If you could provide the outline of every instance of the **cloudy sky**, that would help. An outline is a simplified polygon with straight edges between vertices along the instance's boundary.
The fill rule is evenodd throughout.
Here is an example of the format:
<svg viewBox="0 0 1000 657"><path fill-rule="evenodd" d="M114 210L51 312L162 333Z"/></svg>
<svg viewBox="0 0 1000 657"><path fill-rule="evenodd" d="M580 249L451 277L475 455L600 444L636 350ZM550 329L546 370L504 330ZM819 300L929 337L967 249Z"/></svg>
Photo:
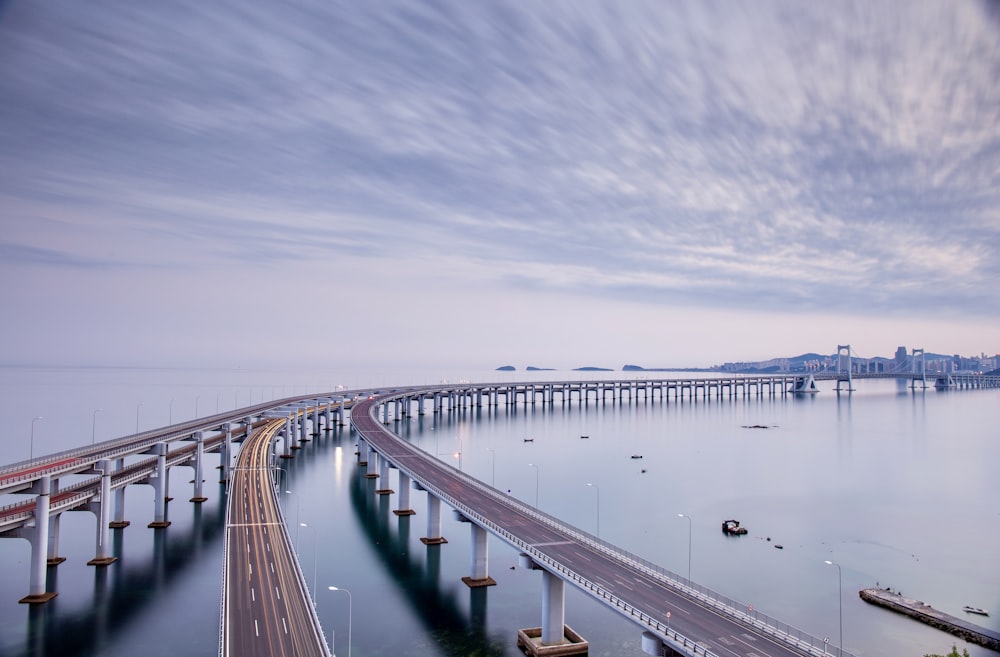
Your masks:
<svg viewBox="0 0 1000 657"><path fill-rule="evenodd" d="M699 365L853 347L861 356L890 355L898 344L963 355L1000 350L1000 8L988 1L816 3L784 2L323 2L66 0L0 2L0 363L241 365L318 361L327 366L397 363L463 366Z"/></svg>

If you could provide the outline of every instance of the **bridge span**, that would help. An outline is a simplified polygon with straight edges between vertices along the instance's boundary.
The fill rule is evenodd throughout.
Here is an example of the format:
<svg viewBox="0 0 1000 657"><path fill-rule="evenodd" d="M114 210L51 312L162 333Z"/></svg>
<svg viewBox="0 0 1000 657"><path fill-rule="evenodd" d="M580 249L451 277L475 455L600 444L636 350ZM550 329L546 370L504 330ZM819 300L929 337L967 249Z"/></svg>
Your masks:
<svg viewBox="0 0 1000 657"><path fill-rule="evenodd" d="M59 515L67 511L89 511L96 515L94 567L105 567L115 562L107 530L129 526L124 514L125 487L150 484L155 490L151 529L166 527L167 471L176 465L195 469L191 503L204 502L204 454L220 451L220 481L234 480L234 460L240 443L259 433L269 469L283 458L292 458L300 444L337 421L343 425L349 412L361 435L362 459L367 476L387 483L390 466L400 473L397 514L407 514L410 486L428 493L427 543L440 542L440 504L443 500L471 525L476 550L468 584L489 585L486 533L492 533L524 554L525 563L544 571L546 608L541 642L562 640L561 582L568 581L640 624L649 652L671 649L684 654L823 654L829 647L812 637L739 605L525 505L409 446L384 427L411 414L442 413L466 406L566 403L580 404L650 400L675 401L788 395L813 392L807 382L826 379L851 383L849 362L846 371L814 374L749 375L676 379L667 378L500 383L467 383L342 392L287 398L0 467L0 494L15 501L0 506L0 538L25 538L32 544L28 594L20 601L40 605L57 594L46 589L46 570L64 561L58 554ZM950 375L946 388L1000 388L1000 376ZM928 375L913 372L853 373L853 378L909 378L917 390ZM272 632L281 619L274 614L261 617ZM257 519L262 523L276 522L274 514ZM665 612L677 609L668 625ZM391 494L384 482L378 493ZM269 504L260 497L257 508ZM256 491L267 489L258 480Z"/></svg>

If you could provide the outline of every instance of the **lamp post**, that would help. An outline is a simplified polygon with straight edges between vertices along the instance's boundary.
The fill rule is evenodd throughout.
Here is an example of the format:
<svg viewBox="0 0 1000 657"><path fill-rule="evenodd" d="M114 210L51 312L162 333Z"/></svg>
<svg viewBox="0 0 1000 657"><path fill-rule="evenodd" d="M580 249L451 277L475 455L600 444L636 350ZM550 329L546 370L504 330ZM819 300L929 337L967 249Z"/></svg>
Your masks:
<svg viewBox="0 0 1000 657"><path fill-rule="evenodd" d="M686 518L688 522L689 527L688 544L688 573L687 578L690 583L691 577L691 551L692 521L690 516L682 513L678 513L677 516L682 518Z"/></svg>
<svg viewBox="0 0 1000 657"><path fill-rule="evenodd" d="M136 432L134 433L138 434L139 432L139 410L143 405L142 401L137 404L136 415Z"/></svg>
<svg viewBox="0 0 1000 657"><path fill-rule="evenodd" d="M29 460L33 459L33 445L35 425L36 421L44 419L42 416L37 416L32 419L31 428L30 448L29 455Z"/></svg>
<svg viewBox="0 0 1000 657"><path fill-rule="evenodd" d="M463 450L464 446L462 438L459 435L458 439L459 445L459 450L456 455L459 461L459 470L462 471L462 457L464 449Z"/></svg>
<svg viewBox="0 0 1000 657"><path fill-rule="evenodd" d="M200 395L196 395L196 413L195 418L198 419L199 415L199 407Z"/></svg>
<svg viewBox="0 0 1000 657"><path fill-rule="evenodd" d="M837 563L825 559L824 564L836 566L838 571L838 597L839 619L839 645L838 650L841 655L843 651L843 631L842 608L842 573L841 566Z"/></svg>
<svg viewBox="0 0 1000 657"><path fill-rule="evenodd" d="M96 417L97 413L103 411L102 407L93 411L92 426L92 445L94 445L96 440Z"/></svg>
<svg viewBox="0 0 1000 657"><path fill-rule="evenodd" d="M333 591L342 591L347 593L349 601L349 618L348 641L348 657L351 655L352 617L352 597L349 590L329 585L328 590Z"/></svg>
<svg viewBox="0 0 1000 657"><path fill-rule="evenodd" d="M539 480L539 470L538 466L532 463L528 463L529 467L535 468L536 476L536 484L535 507L538 508L538 502Z"/></svg>
<svg viewBox="0 0 1000 657"><path fill-rule="evenodd" d="M299 498L297 494L290 490L286 490L283 492L289 495L294 495L296 503L296 525L297 523L296 532L296 549L298 545L298 537L299 513L300 509L299 504Z"/></svg>
<svg viewBox="0 0 1000 657"><path fill-rule="evenodd" d="M174 398L170 399L169 409L168 424L172 424L172 414L173 410Z"/></svg>
<svg viewBox="0 0 1000 657"><path fill-rule="evenodd" d="M492 470L491 479L491 486L495 488L495 451L491 448L486 448L491 454L491 466Z"/></svg>
<svg viewBox="0 0 1000 657"><path fill-rule="evenodd" d="M592 483L587 482L587 487L593 487L597 494L597 507L596 505L597 513L597 531L596 533L599 539L600 535L600 490L598 486Z"/></svg>
<svg viewBox="0 0 1000 657"><path fill-rule="evenodd" d="M317 564L318 542L318 535L314 527L311 526L306 523L299 523L299 527L304 527L313 530L314 542L313 585L312 589L314 597L316 594L316 580Z"/></svg>

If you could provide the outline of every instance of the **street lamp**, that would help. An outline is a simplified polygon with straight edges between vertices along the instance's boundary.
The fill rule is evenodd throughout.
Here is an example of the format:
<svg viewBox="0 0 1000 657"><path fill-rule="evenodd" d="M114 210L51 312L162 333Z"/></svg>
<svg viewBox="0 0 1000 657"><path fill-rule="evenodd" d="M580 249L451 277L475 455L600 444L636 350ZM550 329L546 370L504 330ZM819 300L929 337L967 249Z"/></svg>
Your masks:
<svg viewBox="0 0 1000 657"><path fill-rule="evenodd" d="M592 483L587 483L587 487L593 487L597 494L597 533L598 539L600 536L600 490L598 486Z"/></svg>
<svg viewBox="0 0 1000 657"><path fill-rule="evenodd" d="M535 503L535 507L538 508L538 501L539 479L539 470L538 466L532 463L528 463L529 467L535 468L536 476L536 488Z"/></svg>
<svg viewBox="0 0 1000 657"><path fill-rule="evenodd" d="M97 413L103 411L102 407L93 411L92 426L92 445L94 445L96 440L96 417Z"/></svg>
<svg viewBox="0 0 1000 657"><path fill-rule="evenodd" d="M134 433L138 434L139 432L139 410L143 405L142 401L137 404L136 415L136 432Z"/></svg>
<svg viewBox="0 0 1000 657"><path fill-rule="evenodd" d="M289 495L294 495L296 503L296 524L299 525L299 509L300 511L299 502L299 498L297 494L290 490L286 490L283 492ZM298 529L296 526L296 549L298 545Z"/></svg>
<svg viewBox="0 0 1000 657"><path fill-rule="evenodd" d="M690 583L691 577L691 545L692 525L692 521L690 516L682 513L678 513L677 516L687 519L689 527L688 546L688 573L687 578Z"/></svg>
<svg viewBox="0 0 1000 657"><path fill-rule="evenodd" d="M351 655L352 615L352 597L349 590L329 585L328 590L333 591L342 591L347 593L349 601L349 619L348 642L348 657Z"/></svg>
<svg viewBox="0 0 1000 657"><path fill-rule="evenodd" d="M836 566L838 571L838 594L839 616L839 650L842 655L843 649L843 631L842 608L842 573L841 566L837 563L833 562L825 559L824 564Z"/></svg>
<svg viewBox="0 0 1000 657"><path fill-rule="evenodd" d="M304 527L313 530L314 538L314 560L313 585L312 589L314 596L316 589L317 556L318 548L318 534L314 528L306 523L299 523L299 527Z"/></svg>
<svg viewBox="0 0 1000 657"><path fill-rule="evenodd" d="M196 413L195 418L197 419L199 416L199 407L200 395L196 395Z"/></svg>
<svg viewBox="0 0 1000 657"><path fill-rule="evenodd" d="M33 446L35 423L36 421L44 419L42 416L37 416L32 419L31 428L30 450L29 453L29 460L33 459Z"/></svg>
<svg viewBox="0 0 1000 657"><path fill-rule="evenodd" d="M168 424L172 424L172 414L173 410L174 398L170 399L169 409Z"/></svg>
<svg viewBox="0 0 1000 657"><path fill-rule="evenodd" d="M486 448L491 454L492 473L491 478L491 486L495 488L495 451L491 448Z"/></svg>

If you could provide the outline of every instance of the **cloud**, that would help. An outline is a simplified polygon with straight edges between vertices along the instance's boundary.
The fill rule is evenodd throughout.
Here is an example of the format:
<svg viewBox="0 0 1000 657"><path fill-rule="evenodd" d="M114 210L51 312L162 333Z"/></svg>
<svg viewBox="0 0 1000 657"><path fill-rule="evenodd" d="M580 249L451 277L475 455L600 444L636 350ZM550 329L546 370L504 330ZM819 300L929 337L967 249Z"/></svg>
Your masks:
<svg viewBox="0 0 1000 657"><path fill-rule="evenodd" d="M353 266L344 276L362 279L400 256L463 272L467 279L602 300L622 298L656 307L749 308L780 312L817 309L918 316L926 310L1000 317L1000 190L1000 34L988 3L935 3L819 5L773 2L759 5L559 2L519 7L501 3L322 3L288 7L256 2L173 2L145 5L110 0L98 4L10 2L0 22L0 167L0 196L9 209L4 248L12 265L66 267L104 262L139 268L260 266L290 276L297 259L322 263L350 252Z"/></svg>

